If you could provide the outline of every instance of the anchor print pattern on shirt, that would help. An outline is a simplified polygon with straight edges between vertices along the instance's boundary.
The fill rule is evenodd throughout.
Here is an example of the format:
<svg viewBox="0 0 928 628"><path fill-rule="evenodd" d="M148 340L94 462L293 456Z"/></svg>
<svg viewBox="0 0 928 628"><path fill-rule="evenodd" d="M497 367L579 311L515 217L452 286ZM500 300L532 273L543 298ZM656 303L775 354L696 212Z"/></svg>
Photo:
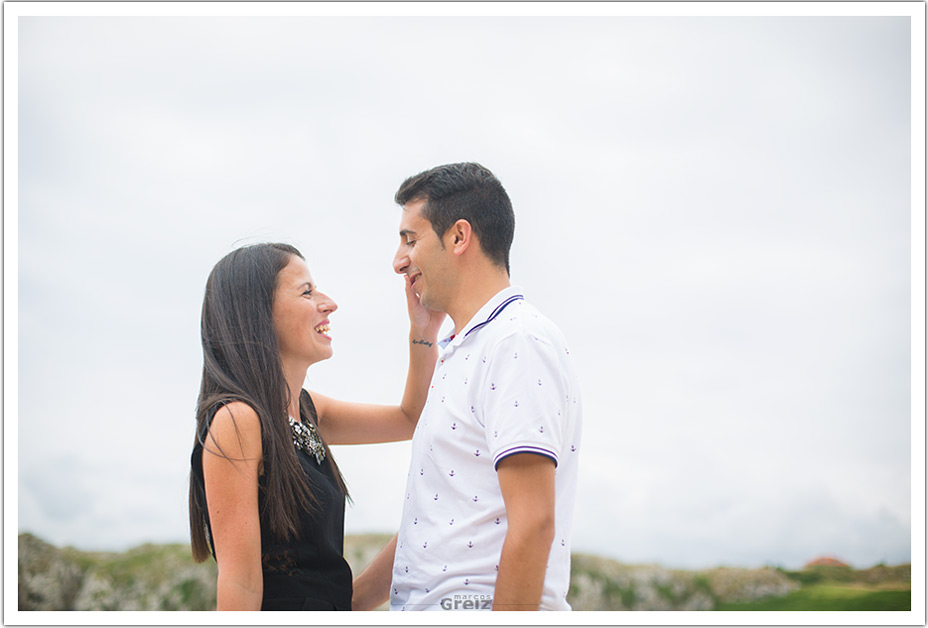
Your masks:
<svg viewBox="0 0 928 628"><path fill-rule="evenodd" d="M508 455L531 453L545 455L557 462L575 443L563 442L565 413L561 413L573 399L572 391L563 389L563 377L555 370L532 371L532 364L551 347L536 334L504 339L495 346L475 351L459 349L460 337L445 346L430 386L428 403L420 419L413 442L413 471L408 478L407 500L400 540L405 540L400 573L393 574L400 586L391 603L396 610L417 604L421 594L440 596L449 589L443 583L454 581L480 591L495 581L501 544L506 528L505 507L499 489L495 466ZM462 565L461 560L481 560L482 556L491 562L480 568ZM562 546L560 535L551 550L557 564L556 550L569 552L569 544ZM513 372L518 373L519 382L513 383Z"/></svg>

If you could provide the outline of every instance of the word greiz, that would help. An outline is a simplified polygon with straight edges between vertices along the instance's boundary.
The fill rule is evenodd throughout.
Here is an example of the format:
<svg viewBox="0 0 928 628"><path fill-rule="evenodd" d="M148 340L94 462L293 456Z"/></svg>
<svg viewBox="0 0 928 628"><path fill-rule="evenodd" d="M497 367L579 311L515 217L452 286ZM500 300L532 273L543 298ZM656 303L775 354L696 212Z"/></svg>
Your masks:
<svg viewBox="0 0 928 628"><path fill-rule="evenodd" d="M491 595L454 595L454 598L443 598L440 603L443 610L492 610L493 599Z"/></svg>

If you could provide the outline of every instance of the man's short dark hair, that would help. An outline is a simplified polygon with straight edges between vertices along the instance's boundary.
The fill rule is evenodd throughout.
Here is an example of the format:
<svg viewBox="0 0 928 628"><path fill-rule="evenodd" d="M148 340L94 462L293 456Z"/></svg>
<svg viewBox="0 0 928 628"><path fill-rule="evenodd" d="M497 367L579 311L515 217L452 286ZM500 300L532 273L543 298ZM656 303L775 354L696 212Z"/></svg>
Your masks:
<svg viewBox="0 0 928 628"><path fill-rule="evenodd" d="M480 244L482 250L493 262L509 271L509 254L514 232L514 215L509 197L499 180L486 168L476 163L458 163L438 166L408 178L402 183L395 196L396 203L402 206L412 201L426 200L421 216L428 219L437 235L441 238L456 221L463 219L469 222Z"/></svg>

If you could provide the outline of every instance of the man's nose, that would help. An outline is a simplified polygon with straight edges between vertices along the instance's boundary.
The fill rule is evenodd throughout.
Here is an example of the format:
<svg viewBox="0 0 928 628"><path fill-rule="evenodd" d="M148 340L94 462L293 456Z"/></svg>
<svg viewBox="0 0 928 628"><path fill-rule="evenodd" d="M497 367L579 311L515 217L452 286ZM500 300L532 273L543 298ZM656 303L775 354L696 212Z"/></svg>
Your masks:
<svg viewBox="0 0 928 628"><path fill-rule="evenodd" d="M408 257L402 249L402 247L398 249L393 261L393 267L395 272L399 274L405 273L409 265Z"/></svg>

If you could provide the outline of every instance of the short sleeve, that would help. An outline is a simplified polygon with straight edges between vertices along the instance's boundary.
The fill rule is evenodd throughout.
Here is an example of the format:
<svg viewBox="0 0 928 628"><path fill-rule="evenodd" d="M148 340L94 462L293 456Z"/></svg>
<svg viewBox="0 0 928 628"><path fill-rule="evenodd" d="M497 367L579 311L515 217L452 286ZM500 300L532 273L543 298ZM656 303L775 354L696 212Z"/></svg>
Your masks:
<svg viewBox="0 0 928 628"><path fill-rule="evenodd" d="M500 341L494 348L489 361L484 393L483 416L488 446L495 467L507 456L522 453L532 453L552 458L556 465L561 451L569 394L566 379L560 367L557 351L551 343L524 330L520 330Z"/></svg>

